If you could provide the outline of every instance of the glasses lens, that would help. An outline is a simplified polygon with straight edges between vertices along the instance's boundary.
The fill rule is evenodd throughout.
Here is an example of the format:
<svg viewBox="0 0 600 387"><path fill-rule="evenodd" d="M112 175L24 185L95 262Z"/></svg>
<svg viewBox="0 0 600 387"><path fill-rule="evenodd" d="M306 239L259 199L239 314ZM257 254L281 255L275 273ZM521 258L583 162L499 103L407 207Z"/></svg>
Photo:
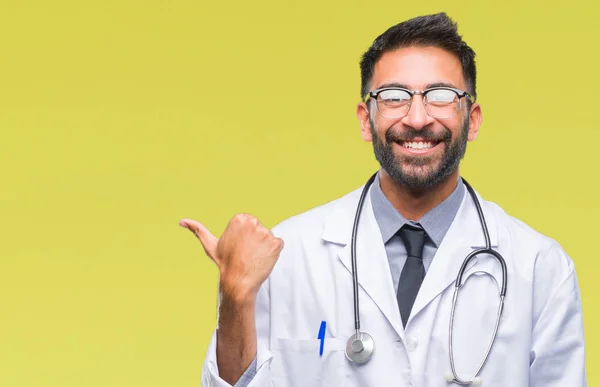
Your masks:
<svg viewBox="0 0 600 387"><path fill-rule="evenodd" d="M445 89L437 89L427 92L425 99L425 106L428 114L433 117L438 118L449 118L456 114L458 106L458 96L454 91Z"/></svg>
<svg viewBox="0 0 600 387"><path fill-rule="evenodd" d="M399 118L405 116L410 107L411 96L408 92L400 89L390 89L379 92L377 99L377 107L382 115L387 118Z"/></svg>

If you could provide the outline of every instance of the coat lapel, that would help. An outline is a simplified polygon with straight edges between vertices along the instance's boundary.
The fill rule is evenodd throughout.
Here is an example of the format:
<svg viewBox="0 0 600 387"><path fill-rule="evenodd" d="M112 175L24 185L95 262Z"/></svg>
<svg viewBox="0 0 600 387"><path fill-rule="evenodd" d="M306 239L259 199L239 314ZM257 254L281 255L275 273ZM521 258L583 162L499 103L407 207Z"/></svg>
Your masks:
<svg viewBox="0 0 600 387"><path fill-rule="evenodd" d="M450 285L454 284L460 268L468 254L477 249L485 247L485 238L478 214L471 195L467 191L457 214L435 255L425 277L412 309L408 325L413 318ZM495 218L489 206L476 194L483 210L490 237L491 247L497 247L497 228ZM465 272L476 265L479 257L475 256L467 265Z"/></svg>
<svg viewBox="0 0 600 387"><path fill-rule="evenodd" d="M404 334L396 298L391 278L390 268L380 230L373 213L370 195L367 194L361 214L357 235L356 247L357 275L360 288L365 292L359 291L359 301L366 294L377 306L401 338L403 338ZM327 222L323 236L323 240L343 245L338 251L338 258L351 275L352 271L351 254L351 243L352 227L360 193L360 191L355 191L355 193L341 199L337 208Z"/></svg>

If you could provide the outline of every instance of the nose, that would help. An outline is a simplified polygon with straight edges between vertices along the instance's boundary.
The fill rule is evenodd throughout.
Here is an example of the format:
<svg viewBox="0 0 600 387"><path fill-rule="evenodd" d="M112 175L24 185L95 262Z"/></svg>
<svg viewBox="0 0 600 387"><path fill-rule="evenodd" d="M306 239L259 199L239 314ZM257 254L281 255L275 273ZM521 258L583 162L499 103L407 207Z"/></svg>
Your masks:
<svg viewBox="0 0 600 387"><path fill-rule="evenodd" d="M435 120L430 116L428 115L425 109L423 102L423 96L419 95L414 95L411 104L410 108L407 114L402 118L401 122L405 125L411 127L416 130L420 130L433 122Z"/></svg>

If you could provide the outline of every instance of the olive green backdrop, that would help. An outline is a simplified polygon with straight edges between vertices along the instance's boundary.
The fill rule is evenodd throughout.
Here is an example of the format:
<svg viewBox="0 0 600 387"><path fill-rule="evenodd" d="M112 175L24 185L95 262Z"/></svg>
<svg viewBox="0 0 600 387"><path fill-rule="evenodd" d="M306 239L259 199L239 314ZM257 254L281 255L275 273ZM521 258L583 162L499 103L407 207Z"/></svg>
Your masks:
<svg viewBox="0 0 600 387"><path fill-rule="evenodd" d="M445 11L459 22L459 30L477 53L479 94L485 116L479 138L469 145L462 173L487 198L561 243L574 260L579 274L584 306L590 386L600 383L600 345L598 299L598 198L599 90L597 39L600 34L597 5L580 1L437 1L422 2L376 1L152 1L130 0L80 1L0 0L0 386L96 387L199 386L202 361L215 323L217 272L193 236L176 225L181 217L197 218L219 235L235 212L251 212L270 227L287 217L336 198L362 184L377 167L370 144L362 142L354 110L359 98L359 57L376 36L391 25L419 14Z"/></svg>

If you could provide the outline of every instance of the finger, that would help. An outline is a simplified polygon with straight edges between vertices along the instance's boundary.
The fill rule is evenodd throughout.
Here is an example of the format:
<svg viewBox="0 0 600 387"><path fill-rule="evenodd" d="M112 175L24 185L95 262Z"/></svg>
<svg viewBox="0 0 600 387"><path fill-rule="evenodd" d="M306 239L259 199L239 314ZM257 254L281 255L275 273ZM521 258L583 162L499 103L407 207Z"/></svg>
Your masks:
<svg viewBox="0 0 600 387"><path fill-rule="evenodd" d="M218 240L205 226L198 222L194 220L190 219L182 219L179 223L180 226L186 228L192 232L200 241L207 255L214 261L216 258L216 252L217 248Z"/></svg>
<svg viewBox="0 0 600 387"><path fill-rule="evenodd" d="M278 246L278 254L281 253L284 247L284 243L283 239L279 238L276 238L277 242L279 243Z"/></svg>

